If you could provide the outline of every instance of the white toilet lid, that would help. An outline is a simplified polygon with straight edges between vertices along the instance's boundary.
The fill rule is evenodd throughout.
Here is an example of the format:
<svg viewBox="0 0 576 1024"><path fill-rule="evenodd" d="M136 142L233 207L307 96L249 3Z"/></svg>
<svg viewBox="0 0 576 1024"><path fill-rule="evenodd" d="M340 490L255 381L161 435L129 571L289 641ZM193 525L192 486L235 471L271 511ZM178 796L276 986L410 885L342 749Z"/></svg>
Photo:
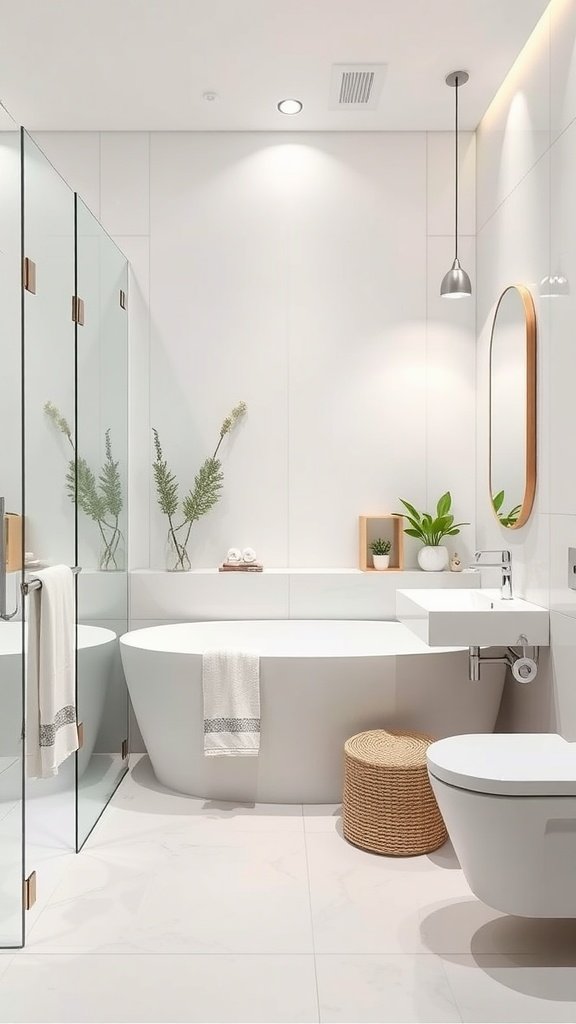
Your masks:
<svg viewBox="0 0 576 1024"><path fill-rule="evenodd" d="M474 734L449 737L435 742L428 748L428 766L431 776L459 788L479 792L503 795L550 796L576 795L576 743L570 743L557 734Z"/></svg>

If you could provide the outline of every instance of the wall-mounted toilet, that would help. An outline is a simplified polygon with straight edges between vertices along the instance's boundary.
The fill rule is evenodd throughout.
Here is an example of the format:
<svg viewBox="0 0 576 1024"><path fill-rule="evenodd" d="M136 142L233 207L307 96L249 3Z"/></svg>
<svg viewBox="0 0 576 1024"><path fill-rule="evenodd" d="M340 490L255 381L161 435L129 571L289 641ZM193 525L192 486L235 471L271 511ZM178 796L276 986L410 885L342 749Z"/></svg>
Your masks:
<svg viewBox="0 0 576 1024"><path fill-rule="evenodd" d="M428 770L434 792L465 876L474 894L485 903L509 914L529 917L576 918L576 745L555 734L483 734L454 736L434 742L428 749Z"/></svg>

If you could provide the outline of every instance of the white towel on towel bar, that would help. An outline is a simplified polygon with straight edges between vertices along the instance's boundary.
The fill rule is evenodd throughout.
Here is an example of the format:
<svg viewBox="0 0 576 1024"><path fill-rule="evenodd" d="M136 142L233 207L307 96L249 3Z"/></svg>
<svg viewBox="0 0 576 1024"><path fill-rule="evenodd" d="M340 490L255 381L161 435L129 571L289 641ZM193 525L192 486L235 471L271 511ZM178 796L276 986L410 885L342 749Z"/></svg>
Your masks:
<svg viewBox="0 0 576 1024"><path fill-rule="evenodd" d="M206 756L257 756L259 752L260 734L260 660L257 654L237 651L209 650L203 654L202 673L204 720L204 752Z"/></svg>
<svg viewBox="0 0 576 1024"><path fill-rule="evenodd" d="M45 778L57 775L60 764L78 748L78 739L75 688L75 607L73 574L68 566L51 566L34 574L42 586L30 592L28 607L26 749L27 776Z"/></svg>

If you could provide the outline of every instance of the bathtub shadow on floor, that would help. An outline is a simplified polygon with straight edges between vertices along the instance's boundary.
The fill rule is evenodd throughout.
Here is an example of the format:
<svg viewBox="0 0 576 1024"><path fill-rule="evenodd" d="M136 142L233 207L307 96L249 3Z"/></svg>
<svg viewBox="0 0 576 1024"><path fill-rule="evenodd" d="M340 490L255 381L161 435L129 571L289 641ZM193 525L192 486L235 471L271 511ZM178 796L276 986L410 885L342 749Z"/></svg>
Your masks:
<svg viewBox="0 0 576 1024"><path fill-rule="evenodd" d="M207 812L212 817L246 813L271 817L302 817L302 804L268 804L248 802L221 801L183 794L163 786L155 776L148 756L144 755L131 769L130 774L132 785L129 798L130 810L148 813L158 809L164 814L187 815L194 813Z"/></svg>

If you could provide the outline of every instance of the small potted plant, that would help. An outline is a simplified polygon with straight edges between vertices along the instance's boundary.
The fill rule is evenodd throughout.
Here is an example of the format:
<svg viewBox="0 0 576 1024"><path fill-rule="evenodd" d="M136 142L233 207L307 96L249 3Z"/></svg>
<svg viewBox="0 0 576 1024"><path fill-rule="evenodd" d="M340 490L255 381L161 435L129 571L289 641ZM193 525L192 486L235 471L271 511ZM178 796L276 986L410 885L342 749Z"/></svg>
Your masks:
<svg viewBox="0 0 576 1024"><path fill-rule="evenodd" d="M454 523L454 516L450 514L452 500L450 492L446 492L439 500L437 504L435 517L425 512L418 512L415 507L404 499L399 499L407 511L403 513L409 521L410 526L405 529L405 533L422 541L424 546L418 551L417 557L420 568L426 571L443 571L448 566L448 549L440 543L444 537L458 535L461 527L469 523Z"/></svg>
<svg viewBox="0 0 576 1024"><path fill-rule="evenodd" d="M384 570L389 568L391 541L380 538L378 538L370 542L369 546L372 553L374 569L379 570Z"/></svg>

